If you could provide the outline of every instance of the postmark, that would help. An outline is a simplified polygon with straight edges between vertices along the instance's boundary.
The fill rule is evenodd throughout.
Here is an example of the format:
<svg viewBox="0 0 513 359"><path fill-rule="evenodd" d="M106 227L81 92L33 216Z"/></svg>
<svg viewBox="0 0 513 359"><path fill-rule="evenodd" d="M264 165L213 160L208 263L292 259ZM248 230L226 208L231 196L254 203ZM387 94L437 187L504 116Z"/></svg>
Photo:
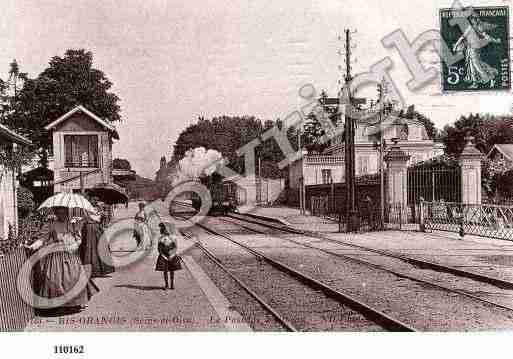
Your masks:
<svg viewBox="0 0 513 359"><path fill-rule="evenodd" d="M508 90L511 88L510 67L509 32L509 8L505 6L497 6L493 7L472 7L461 9L450 8L439 10L441 35L447 46L441 51L451 51L450 55L443 52L442 57L447 58L451 55L460 55L461 59L454 63L441 62L441 83L443 92L486 91Z"/></svg>

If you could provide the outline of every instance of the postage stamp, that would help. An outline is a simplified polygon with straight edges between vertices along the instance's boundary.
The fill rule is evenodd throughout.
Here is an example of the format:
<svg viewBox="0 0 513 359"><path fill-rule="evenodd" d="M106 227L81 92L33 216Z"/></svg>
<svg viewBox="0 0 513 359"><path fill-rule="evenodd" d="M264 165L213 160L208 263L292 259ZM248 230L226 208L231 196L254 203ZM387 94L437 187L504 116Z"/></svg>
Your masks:
<svg viewBox="0 0 513 359"><path fill-rule="evenodd" d="M504 6L494 7L476 7L461 9L440 9L440 27L441 35L447 46L441 51L451 51L450 55L443 52L442 56L459 54L462 58L453 64L441 62L441 70L442 74L441 83L444 92L509 90L511 87L510 68L509 33L509 8Z"/></svg>

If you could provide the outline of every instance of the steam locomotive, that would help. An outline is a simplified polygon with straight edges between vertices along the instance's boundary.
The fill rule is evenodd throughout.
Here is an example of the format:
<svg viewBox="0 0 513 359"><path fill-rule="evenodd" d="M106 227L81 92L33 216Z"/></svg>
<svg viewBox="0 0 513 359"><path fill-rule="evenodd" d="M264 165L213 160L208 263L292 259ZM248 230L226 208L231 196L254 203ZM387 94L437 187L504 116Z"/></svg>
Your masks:
<svg viewBox="0 0 513 359"><path fill-rule="evenodd" d="M207 215L225 215L235 210L237 205L236 197L236 185L233 181L223 180L223 177L216 173L200 178L200 182L209 189L212 199L212 205ZM201 199L196 193L192 193L192 205L195 210L199 211L201 206Z"/></svg>

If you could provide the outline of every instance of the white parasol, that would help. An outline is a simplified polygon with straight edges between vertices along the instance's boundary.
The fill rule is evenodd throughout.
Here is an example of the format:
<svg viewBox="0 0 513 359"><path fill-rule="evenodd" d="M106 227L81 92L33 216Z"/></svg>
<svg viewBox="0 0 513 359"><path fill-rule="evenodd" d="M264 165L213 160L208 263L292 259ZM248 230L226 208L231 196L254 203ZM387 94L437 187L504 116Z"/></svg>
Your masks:
<svg viewBox="0 0 513 359"><path fill-rule="evenodd" d="M38 210L46 208L50 208L61 207L82 209L91 212L95 214L96 210L90 202L86 198L79 194L71 193L59 193L47 199L39 206Z"/></svg>

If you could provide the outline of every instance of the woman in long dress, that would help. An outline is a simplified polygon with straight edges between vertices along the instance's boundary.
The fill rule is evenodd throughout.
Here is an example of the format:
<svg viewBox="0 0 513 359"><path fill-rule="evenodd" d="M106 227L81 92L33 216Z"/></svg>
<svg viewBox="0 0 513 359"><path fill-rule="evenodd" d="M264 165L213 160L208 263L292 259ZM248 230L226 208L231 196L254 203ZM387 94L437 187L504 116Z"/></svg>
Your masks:
<svg viewBox="0 0 513 359"><path fill-rule="evenodd" d="M68 208L62 207L56 207L55 210L56 219L49 224L45 234L28 248L34 251L55 243L59 243L64 245L64 250L59 251L55 251L41 258L37 267L38 273L33 277L38 281L34 287L36 295L46 298L54 298L61 297L70 292L78 281L83 270L81 261L77 251L81 241L79 225L70 221ZM72 308L76 309L83 308L94 294L96 294L99 290L91 279L84 288L75 296L62 305L63 308Z"/></svg>
<svg viewBox="0 0 513 359"><path fill-rule="evenodd" d="M464 52L465 58L465 67L466 73L463 81L471 83L470 88L477 88L479 84L485 84L495 79L498 74L498 70L492 67L481 59L480 53L480 49L485 47L489 42L497 43L501 42L499 38L494 38L486 32L493 29L497 26L481 21L476 15L470 15L469 20L470 24L454 45L453 52Z"/></svg>
<svg viewBox="0 0 513 359"><path fill-rule="evenodd" d="M147 250L151 247L151 236L149 226L149 216L145 209L145 204L141 202L138 206L139 206L139 210L136 214L134 218L135 222L134 238L136 241L138 251L143 248Z"/></svg>
<svg viewBox="0 0 513 359"><path fill-rule="evenodd" d="M112 261L107 242L99 247L104 228L102 224L103 222L103 216L102 212L98 210L96 214L87 216L81 230L82 242L80 246L80 257L84 265L91 265L92 277L98 277L105 276L115 271L114 267L110 264ZM99 250L102 251L102 257L99 256ZM107 264L104 259L110 260Z"/></svg>

